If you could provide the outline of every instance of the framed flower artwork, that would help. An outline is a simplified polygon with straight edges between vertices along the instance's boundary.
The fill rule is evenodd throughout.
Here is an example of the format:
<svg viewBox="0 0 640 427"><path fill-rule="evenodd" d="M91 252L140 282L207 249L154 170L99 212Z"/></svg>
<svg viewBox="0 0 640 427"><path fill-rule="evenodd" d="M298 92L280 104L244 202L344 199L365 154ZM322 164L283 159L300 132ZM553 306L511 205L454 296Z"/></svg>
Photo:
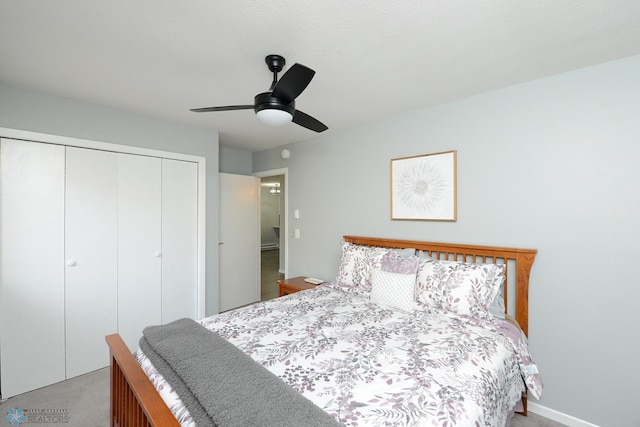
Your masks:
<svg viewBox="0 0 640 427"><path fill-rule="evenodd" d="M444 152L393 159L391 161L391 220L457 221L456 192L457 170L457 150Z"/></svg>

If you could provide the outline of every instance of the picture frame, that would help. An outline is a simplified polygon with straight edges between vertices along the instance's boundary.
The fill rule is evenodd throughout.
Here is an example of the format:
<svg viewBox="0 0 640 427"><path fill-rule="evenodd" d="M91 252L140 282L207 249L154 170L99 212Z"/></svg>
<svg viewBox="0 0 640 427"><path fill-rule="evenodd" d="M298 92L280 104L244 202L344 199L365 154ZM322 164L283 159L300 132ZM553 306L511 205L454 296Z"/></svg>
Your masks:
<svg viewBox="0 0 640 427"><path fill-rule="evenodd" d="M399 220L446 221L457 222L457 150L392 159L391 164L391 220Z"/></svg>

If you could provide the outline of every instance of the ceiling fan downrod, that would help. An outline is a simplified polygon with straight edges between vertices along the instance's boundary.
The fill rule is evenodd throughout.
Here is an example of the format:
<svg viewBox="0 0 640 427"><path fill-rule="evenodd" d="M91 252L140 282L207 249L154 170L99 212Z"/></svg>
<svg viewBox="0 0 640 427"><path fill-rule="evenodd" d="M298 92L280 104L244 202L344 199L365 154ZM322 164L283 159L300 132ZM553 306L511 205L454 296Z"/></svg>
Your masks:
<svg viewBox="0 0 640 427"><path fill-rule="evenodd" d="M265 61L269 69L269 70L273 72L273 81L269 90L273 90L278 81L278 74L284 67L286 63L285 58L279 55L272 54L265 57Z"/></svg>

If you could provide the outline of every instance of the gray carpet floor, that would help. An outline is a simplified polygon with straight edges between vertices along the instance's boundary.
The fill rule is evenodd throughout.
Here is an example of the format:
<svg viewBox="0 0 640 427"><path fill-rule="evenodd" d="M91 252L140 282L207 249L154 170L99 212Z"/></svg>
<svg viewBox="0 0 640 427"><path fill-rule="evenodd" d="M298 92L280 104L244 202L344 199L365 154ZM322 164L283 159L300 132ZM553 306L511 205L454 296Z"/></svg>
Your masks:
<svg viewBox="0 0 640 427"><path fill-rule="evenodd" d="M10 425L5 420L10 409L15 408L35 410L36 415L41 410L45 409L63 411L68 417L68 423L53 423L45 425L76 427L109 427L109 371L107 367L81 376L30 392L10 398L0 404L0 425ZM559 427L563 425L530 412L526 418L516 414L510 427ZM27 421L20 424L20 427L28 427L36 424Z"/></svg>
<svg viewBox="0 0 640 427"><path fill-rule="evenodd" d="M59 414L66 414L68 423L51 423L41 424L55 426L92 427L109 427L109 402L110 386L109 369L105 368L81 376L10 398L0 403L0 425L12 425L5 421L10 409L22 409L26 415L30 413L38 417L43 416L42 410L57 410ZM27 421L18 424L22 427L32 426L41 423L35 423ZM105 346L105 351L109 350Z"/></svg>

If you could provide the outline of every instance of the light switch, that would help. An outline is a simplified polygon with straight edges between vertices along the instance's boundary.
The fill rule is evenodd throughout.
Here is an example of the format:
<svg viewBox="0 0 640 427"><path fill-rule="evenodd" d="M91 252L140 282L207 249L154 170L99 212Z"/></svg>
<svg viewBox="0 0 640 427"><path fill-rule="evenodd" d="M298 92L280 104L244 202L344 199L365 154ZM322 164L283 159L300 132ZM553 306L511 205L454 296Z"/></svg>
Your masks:
<svg viewBox="0 0 640 427"><path fill-rule="evenodd" d="M297 229L297 227L294 231L294 238L299 239L300 237L300 229Z"/></svg>
<svg viewBox="0 0 640 427"><path fill-rule="evenodd" d="M295 219L299 219L300 217L300 211L297 209L295 209L294 212L294 217Z"/></svg>

